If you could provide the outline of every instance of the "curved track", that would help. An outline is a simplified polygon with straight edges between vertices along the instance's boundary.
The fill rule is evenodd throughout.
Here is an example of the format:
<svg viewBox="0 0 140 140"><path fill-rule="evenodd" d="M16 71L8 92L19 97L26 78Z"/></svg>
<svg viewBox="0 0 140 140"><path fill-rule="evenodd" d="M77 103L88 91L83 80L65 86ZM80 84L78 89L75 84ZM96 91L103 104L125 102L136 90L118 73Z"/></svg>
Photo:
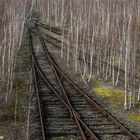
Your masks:
<svg viewBox="0 0 140 140"><path fill-rule="evenodd" d="M106 140L117 139L115 140L121 139L121 140L125 139L129 139L138 140L138 138L126 128L117 120L112 116L93 100L76 85L60 68L55 61L48 50L46 43L48 42L43 39L38 29L37 37L29 28L30 43L30 47L32 59L32 68L33 70L35 90L37 94L38 106L39 111L40 121L42 136L43 140L49 139L56 140L62 139L67 140L73 139L76 140L97 140L101 139ZM36 40L38 40L39 44L36 44ZM51 42L48 40L49 44Z"/></svg>
<svg viewBox="0 0 140 140"><path fill-rule="evenodd" d="M68 34L71 34L70 30L66 29L62 29L64 30L58 28L58 27L53 26L49 26L44 24L40 22L38 22L37 25L39 28L45 29L54 33L60 36L61 36L63 35L66 39L68 36ZM56 37L52 37L52 35L46 34L45 35L45 39L46 39L55 46L60 48L60 45L57 44L62 42L60 41L62 40L57 39ZM120 78L123 77L124 73L125 73L124 69L120 69L120 75L119 82L120 80L123 84L124 82L124 78ZM105 65L109 65L107 64L109 63L103 60L100 61ZM117 74L118 71L118 67L116 65L114 68ZM139 84L137 83L135 88L137 88L137 92L138 92ZM139 82L140 79L136 74L135 77ZM92 35L89 35L83 34L88 37L92 37ZM63 41L64 44L67 45L68 45L67 42ZM97 61L97 58L93 56L94 60ZM83 40L82 36L80 36L81 38L81 40ZM87 55L86 53L87 57L89 57L88 52ZM128 74L131 76L131 73ZM81 59L80 55L79 58L80 59ZM94 66L96 67L95 63Z"/></svg>

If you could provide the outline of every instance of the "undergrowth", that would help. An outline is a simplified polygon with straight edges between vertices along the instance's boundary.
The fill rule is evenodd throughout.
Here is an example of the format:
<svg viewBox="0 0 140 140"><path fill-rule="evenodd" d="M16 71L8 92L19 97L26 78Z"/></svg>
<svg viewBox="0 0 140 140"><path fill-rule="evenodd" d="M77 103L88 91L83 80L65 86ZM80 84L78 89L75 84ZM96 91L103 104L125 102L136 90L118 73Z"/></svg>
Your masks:
<svg viewBox="0 0 140 140"><path fill-rule="evenodd" d="M136 124L140 125L140 114L128 114L128 117L134 121L135 121Z"/></svg>
<svg viewBox="0 0 140 140"><path fill-rule="evenodd" d="M92 89L94 90L93 91L98 95L101 96L111 103L113 105L111 106L118 107L119 107L123 105L124 101L124 99L125 95L123 91L119 89L115 89L110 87L96 87Z"/></svg>
<svg viewBox="0 0 140 140"><path fill-rule="evenodd" d="M15 109L16 111L16 121L22 121L23 119L23 115L25 114L23 114L25 107L26 106L28 97L27 94L24 81L22 80L20 76L17 75L19 74L16 74L13 82L13 87L12 92L9 96L9 99L7 103L3 103L3 106L1 103L1 111L3 112L0 116L0 124L4 122L6 123L4 124L11 122L13 122L15 119Z"/></svg>

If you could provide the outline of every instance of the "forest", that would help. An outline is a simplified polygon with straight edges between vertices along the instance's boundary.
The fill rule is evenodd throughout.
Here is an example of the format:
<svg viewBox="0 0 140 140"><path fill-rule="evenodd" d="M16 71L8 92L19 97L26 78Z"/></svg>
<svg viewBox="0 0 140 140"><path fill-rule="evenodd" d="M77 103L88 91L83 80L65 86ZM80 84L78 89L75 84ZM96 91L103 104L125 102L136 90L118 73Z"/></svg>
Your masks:
<svg viewBox="0 0 140 140"><path fill-rule="evenodd" d="M41 22L50 25L54 25L62 29L63 34L62 38L61 53L61 58L63 58L65 52L68 66L71 59L71 53L74 60L74 64L75 72L83 66L82 78L87 84L90 80L93 72L100 76L104 77L104 80L111 79L112 81L112 86L115 87L119 84L119 79L123 77L124 81L123 86L125 94L124 108L126 109L129 107L133 106L134 102L140 100L140 0L1 0L0 3L0 90L5 92L5 101L8 102L8 96L12 90L13 82L15 71L16 58L17 54L20 49L22 38L23 33L25 29L25 24L30 22L33 12L39 14ZM68 41L66 46L62 43L66 37ZM120 71L124 71L124 76L120 75ZM65 33L66 28L69 31L66 35ZM79 58L83 60L81 65ZM130 99L128 104L128 98Z"/></svg>

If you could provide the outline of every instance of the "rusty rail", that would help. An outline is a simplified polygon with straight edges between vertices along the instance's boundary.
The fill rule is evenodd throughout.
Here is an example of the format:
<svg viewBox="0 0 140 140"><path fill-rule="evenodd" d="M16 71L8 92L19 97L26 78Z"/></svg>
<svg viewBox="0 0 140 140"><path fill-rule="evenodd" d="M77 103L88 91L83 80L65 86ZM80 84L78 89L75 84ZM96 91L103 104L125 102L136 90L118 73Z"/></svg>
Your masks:
<svg viewBox="0 0 140 140"><path fill-rule="evenodd" d="M64 95L66 96L64 96L67 100L65 101L59 94L55 89L51 83L49 81L41 69L34 54L33 49L33 48L31 49L33 58L35 65L35 66L37 70L37 71L42 78L43 80L50 88L61 101L65 106L73 117L74 118L78 128L80 132L81 136L83 140L86 140L85 137L83 130L81 126L82 123L82 125L88 132L88 133L93 140L99 140L99 139L88 127L80 118L80 115L75 111L70 102L62 85L61 83L61 85L63 89L63 93L64 91L65 93ZM59 83L60 82L60 78L58 76L57 78L59 79ZM57 73L56 71L55 73Z"/></svg>
<svg viewBox="0 0 140 140"><path fill-rule="evenodd" d="M31 54L32 58L32 66L33 80L34 85L35 89L35 91L37 94L36 93L37 97L37 100L39 112L40 122L41 127L42 139L45 140L46 140L45 132L44 129L43 116L42 112L40 99L38 89L37 79L36 70L33 57ZM32 52L31 47L32 49L33 43L32 45L32 40L31 35L29 30L30 44L29 43L30 48L30 52Z"/></svg>
<svg viewBox="0 0 140 140"><path fill-rule="evenodd" d="M68 82L76 89L81 96L83 96L90 105L95 108L100 112L101 112L103 116L104 116L109 120L115 125L125 132L131 139L135 140L139 140L140 139L131 132L124 126L115 118L110 114L106 111L98 104L88 96L72 81L60 68L55 62L51 55L50 54L44 41L42 37L41 40L41 41L45 52L47 57L48 57L50 62L52 63L53 67L53 69L61 87L63 90L63 94L65 98L65 99L62 98L57 91L56 91L48 80L47 78L42 71L36 59L32 47L32 54L35 64L35 66L38 72L42 78L43 80L50 88L62 102L68 110L73 116L76 122L80 132L81 136L83 140L86 140L85 136L80 124L82 124L82 126L88 130L88 132L93 140L98 140L98 138L86 125L80 118L80 117L76 111L73 108L69 100L61 82L59 78L59 76L57 72L59 72L67 81Z"/></svg>
<svg viewBox="0 0 140 140"><path fill-rule="evenodd" d="M60 30L63 30L58 28L58 27L51 26L51 31L57 34L62 35L62 31ZM43 29L48 29L49 31L49 26L44 24L45 23L38 22L37 26L38 25L40 27L45 28ZM113 65L103 60L101 60L102 64L108 65L112 65L111 66ZM140 80L140 77L136 74L133 76L138 80ZM67 34L69 34L67 33L71 31L67 29L64 29L64 32ZM92 35L90 34L88 35L84 33L86 37L87 36L88 37L92 37ZM50 41L49 42L53 44L53 45L58 47L58 45ZM116 65L113 67L117 70L118 70L118 66ZM122 68L120 68L120 71L124 73L124 69ZM55 40L56 40L60 41L58 39L51 37ZM98 59L94 56L93 57L95 60ZM138 91L138 84L136 87ZM49 35L45 35L50 37L52 36ZM86 55L87 56L89 56L88 52ZM129 73L127 74L131 75L131 73ZM65 42L62 43L67 44Z"/></svg>
<svg viewBox="0 0 140 140"><path fill-rule="evenodd" d="M49 55L53 63L53 64L57 70L61 73L61 76L62 74L64 78L76 89L80 95L84 97L87 101L87 102L98 110L108 119L122 130L129 136L134 140L138 140L140 139L131 132L123 125L115 118L110 114L106 111L98 104L84 93L69 77L65 74L55 62L51 55L50 54L47 49L47 47L45 47L45 51L47 54L48 55Z"/></svg>
<svg viewBox="0 0 140 140"><path fill-rule="evenodd" d="M56 68L51 58L49 53L46 49L46 47L45 43L43 39L41 39L42 44L45 52L46 52L46 57L49 57L47 58L51 61L50 62L53 66L54 72L56 76L61 88L63 92L64 97L65 97L68 104L72 110L72 113L76 123L78 127L80 132L83 139L84 140L85 138L84 133L81 127L79 122L81 122L83 126L87 129L90 136L96 140L98 139L96 135L96 134L93 133L86 125L80 118L80 115L75 110L72 106L72 104L71 104L66 92L63 86L59 76Z"/></svg>

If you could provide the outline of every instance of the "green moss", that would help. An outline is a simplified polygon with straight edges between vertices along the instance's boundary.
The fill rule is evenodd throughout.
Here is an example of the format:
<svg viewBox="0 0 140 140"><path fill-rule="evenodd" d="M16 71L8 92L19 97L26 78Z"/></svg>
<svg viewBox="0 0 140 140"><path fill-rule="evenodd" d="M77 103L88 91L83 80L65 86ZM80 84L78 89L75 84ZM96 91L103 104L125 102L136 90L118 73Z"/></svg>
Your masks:
<svg viewBox="0 0 140 140"><path fill-rule="evenodd" d="M11 122L13 122L15 118L15 102L13 101L10 103L6 104L3 110L3 114L1 114L0 119L0 124L4 122L4 123L8 122L6 123ZM16 117L18 121L20 117L20 114L19 116L21 109L22 111L22 106L21 102L18 101L16 106L16 110L17 114Z"/></svg>
<svg viewBox="0 0 140 140"><path fill-rule="evenodd" d="M3 120L2 118L3 121L8 121L16 119L14 118L15 116L15 107L16 105L17 119L20 118L21 115L23 111L22 111L25 106L26 106L28 97L27 94L24 81L17 75L19 74L16 74L14 78L13 85L12 94L13 92L11 99L11 101L6 104L3 109L4 114L2 116ZM17 99L17 104L16 101L16 97Z"/></svg>
<svg viewBox="0 0 140 140"><path fill-rule="evenodd" d="M18 78L20 77L16 74L14 78L13 85L13 89L14 89L18 90L23 88L24 83L22 79L20 78Z"/></svg>
<svg viewBox="0 0 140 140"><path fill-rule="evenodd" d="M11 114L15 113L15 102L13 102L7 106L7 109L8 113L12 113ZM18 101L16 107L18 112L19 111L22 109L22 105L21 102Z"/></svg>
<svg viewBox="0 0 140 140"><path fill-rule="evenodd" d="M140 114L128 114L128 118L131 119L137 123L135 124L139 124L140 126Z"/></svg>
<svg viewBox="0 0 140 140"><path fill-rule="evenodd" d="M94 90L96 94L103 97L104 98L112 104L112 106L117 107L124 105L123 104L125 95L123 91L119 89L115 89L110 87L95 87L97 88L93 88L93 92Z"/></svg>
<svg viewBox="0 0 140 140"><path fill-rule="evenodd" d="M27 94L25 86L25 84L21 78L17 75L16 75L14 79L13 86L13 90L15 94L16 94L23 99L28 97Z"/></svg>

